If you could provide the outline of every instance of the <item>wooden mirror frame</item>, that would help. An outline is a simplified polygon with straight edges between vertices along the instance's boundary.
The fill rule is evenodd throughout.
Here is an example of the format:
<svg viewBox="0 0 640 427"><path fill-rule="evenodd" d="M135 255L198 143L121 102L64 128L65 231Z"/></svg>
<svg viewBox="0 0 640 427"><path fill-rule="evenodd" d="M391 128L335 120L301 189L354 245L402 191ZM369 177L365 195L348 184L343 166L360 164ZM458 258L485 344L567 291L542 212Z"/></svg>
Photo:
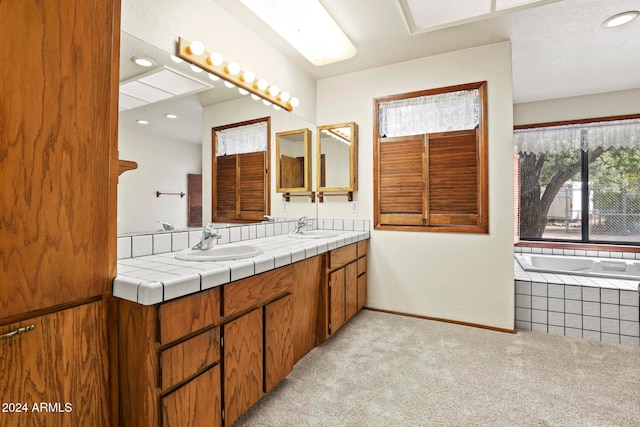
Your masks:
<svg viewBox="0 0 640 427"><path fill-rule="evenodd" d="M358 139L358 125L354 122L348 122L336 124L317 126L316 167L316 176L317 178L316 185L318 193L329 192L344 192L351 193L357 189ZM322 174L325 168L322 159L322 149L321 145L322 135L322 131L342 127L349 127L350 129L349 166L349 182L347 186L337 187L328 187L322 185Z"/></svg>
<svg viewBox="0 0 640 427"><path fill-rule="evenodd" d="M281 193L294 193L307 192L311 191L311 130L304 128L306 129L300 129L276 133L276 192ZM280 138L296 134L302 134L304 146L303 149L303 166L302 171L303 185L300 187L284 187L282 184L282 172Z"/></svg>

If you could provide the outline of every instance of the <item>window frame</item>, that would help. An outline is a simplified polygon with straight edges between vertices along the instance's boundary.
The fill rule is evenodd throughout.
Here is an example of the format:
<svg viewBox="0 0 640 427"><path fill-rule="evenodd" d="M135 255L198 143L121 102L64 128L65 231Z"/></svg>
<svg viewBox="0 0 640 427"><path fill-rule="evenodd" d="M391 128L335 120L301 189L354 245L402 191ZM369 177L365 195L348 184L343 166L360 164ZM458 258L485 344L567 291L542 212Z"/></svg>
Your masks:
<svg viewBox="0 0 640 427"><path fill-rule="evenodd" d="M601 250L616 252L640 252L640 243L627 242L623 241L591 240L589 236L588 225L588 190L581 192L582 201L581 222L581 239L564 239L521 237L519 231L519 222L517 226L516 247L530 247L558 249ZM640 119L640 114L633 114L581 119L518 125L514 126L513 130L531 129L549 127L586 124L621 120ZM588 188L589 181L588 162L588 152L581 150L580 156L581 166L581 178L582 188ZM520 197L519 184L519 176L514 174L514 187L517 187L517 193ZM519 208L521 198L517 198L517 207ZM587 240L583 239L586 234Z"/></svg>
<svg viewBox="0 0 640 427"><path fill-rule="evenodd" d="M373 152L374 174L374 229L381 230L431 232L489 234L488 143L488 107L487 82L483 81L405 93L376 98L373 101L373 140L374 148ZM435 95L466 90L479 90L479 124L477 130L477 137L478 199L478 220L476 225L430 225L425 223L428 216L423 203L423 224L387 224L382 222L381 203L381 175L379 121L379 112L380 104L391 101ZM424 175L423 197L428 199L428 173ZM428 164L428 154L426 150L419 162ZM423 134L427 135L439 135L443 133Z"/></svg>

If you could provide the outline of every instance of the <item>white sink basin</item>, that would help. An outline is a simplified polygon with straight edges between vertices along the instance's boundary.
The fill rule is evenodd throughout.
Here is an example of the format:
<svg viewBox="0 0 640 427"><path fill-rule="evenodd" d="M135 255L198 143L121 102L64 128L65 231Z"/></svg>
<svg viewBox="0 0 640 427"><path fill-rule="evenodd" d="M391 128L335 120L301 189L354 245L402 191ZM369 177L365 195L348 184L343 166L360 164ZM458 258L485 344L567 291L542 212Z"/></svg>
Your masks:
<svg viewBox="0 0 640 427"><path fill-rule="evenodd" d="M293 238L308 239L315 239L330 238L338 236L338 233L330 230L308 230L296 234L292 233L289 233L288 236Z"/></svg>
<svg viewBox="0 0 640 427"><path fill-rule="evenodd" d="M176 253L175 256L176 259L191 261L213 261L234 260L248 258L262 254L263 250L257 246L215 246L209 249L203 250L193 249L189 248Z"/></svg>

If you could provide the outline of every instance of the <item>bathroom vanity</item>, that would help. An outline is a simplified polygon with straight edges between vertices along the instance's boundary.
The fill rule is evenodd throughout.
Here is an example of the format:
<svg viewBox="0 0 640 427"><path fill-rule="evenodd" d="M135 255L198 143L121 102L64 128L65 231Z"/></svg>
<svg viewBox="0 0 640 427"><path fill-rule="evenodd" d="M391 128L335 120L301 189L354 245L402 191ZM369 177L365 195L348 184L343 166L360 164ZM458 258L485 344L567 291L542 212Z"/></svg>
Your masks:
<svg viewBox="0 0 640 427"><path fill-rule="evenodd" d="M263 249L263 254L254 258L206 263L175 260L173 252L123 260L122 270L129 271L114 280L114 295L122 297L118 302L120 404L121 424L131 426L230 425L264 395L270 391L291 372L295 363L315 347L327 339L364 306L366 299L366 259L368 231L335 231L330 238L293 238L286 234L247 241ZM135 263L162 270L162 263L178 265L186 272L197 267L200 289L189 293L189 286L181 287L187 294L174 297L175 278L160 282L162 293L155 292L158 287L135 277L144 269L130 270ZM145 286L150 288L153 298L143 301L136 300ZM187 272L183 277L186 285L194 278ZM125 292L137 287L137 294Z"/></svg>

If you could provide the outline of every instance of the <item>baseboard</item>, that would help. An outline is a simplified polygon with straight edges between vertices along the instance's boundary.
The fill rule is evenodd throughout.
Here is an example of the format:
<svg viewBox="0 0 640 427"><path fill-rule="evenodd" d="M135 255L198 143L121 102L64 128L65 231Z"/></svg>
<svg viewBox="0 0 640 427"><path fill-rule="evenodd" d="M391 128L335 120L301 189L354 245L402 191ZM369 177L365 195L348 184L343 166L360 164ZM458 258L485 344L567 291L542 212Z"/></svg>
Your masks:
<svg viewBox="0 0 640 427"><path fill-rule="evenodd" d="M425 320L429 320L466 326L511 334L515 334L515 329L510 329L500 328L496 327L473 323L454 320L434 317L413 314L369 307L365 305L364 309L372 311L403 316L416 318Z"/></svg>

